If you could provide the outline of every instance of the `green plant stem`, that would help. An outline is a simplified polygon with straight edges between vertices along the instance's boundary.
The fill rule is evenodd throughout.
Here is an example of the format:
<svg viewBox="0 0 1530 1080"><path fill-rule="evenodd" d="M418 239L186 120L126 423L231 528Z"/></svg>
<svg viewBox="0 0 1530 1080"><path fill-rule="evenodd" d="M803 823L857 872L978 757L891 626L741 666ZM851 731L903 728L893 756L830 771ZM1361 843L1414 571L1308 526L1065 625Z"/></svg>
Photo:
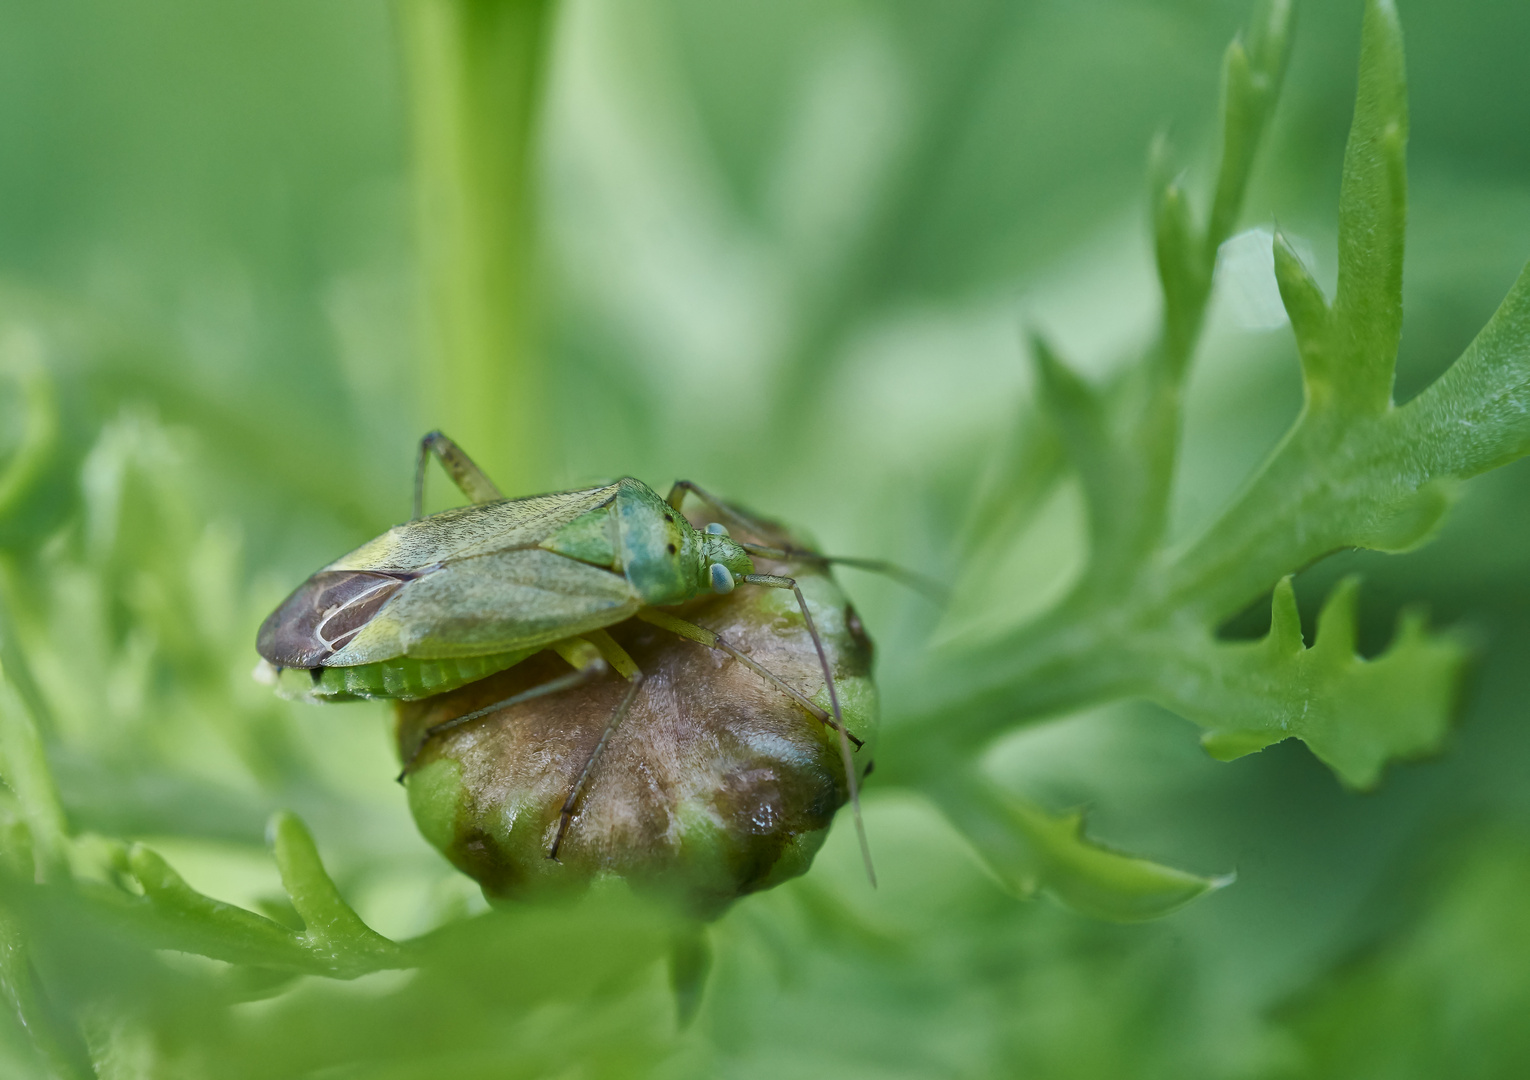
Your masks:
<svg viewBox="0 0 1530 1080"><path fill-rule="evenodd" d="M0 469L0 518L6 517L30 490L47 462L58 434L58 409L52 384L41 364L40 346L35 336L24 330L12 330L0 344L0 372L16 381L24 399L26 420L24 434L10 458Z"/></svg>
<svg viewBox="0 0 1530 1080"><path fill-rule="evenodd" d="M0 669L0 774L15 796L30 835L37 879L42 882L60 880L67 876L66 841L67 830L65 816L44 752L35 720L22 697Z"/></svg>
<svg viewBox="0 0 1530 1080"><path fill-rule="evenodd" d="M448 430L509 491L529 490L537 483L546 437L543 370L535 340L531 147L542 86L552 5L550 0L400 0L400 25L409 76L420 247L427 294L431 346L423 370L427 425Z"/></svg>
<svg viewBox="0 0 1530 1080"><path fill-rule="evenodd" d="M30 1037L33 1046L60 1080L85 1080L96 1076L83 1041L74 1025L60 1015L48 999L31 961L27 945L27 935L8 913L0 910L0 997L19 1025Z"/></svg>

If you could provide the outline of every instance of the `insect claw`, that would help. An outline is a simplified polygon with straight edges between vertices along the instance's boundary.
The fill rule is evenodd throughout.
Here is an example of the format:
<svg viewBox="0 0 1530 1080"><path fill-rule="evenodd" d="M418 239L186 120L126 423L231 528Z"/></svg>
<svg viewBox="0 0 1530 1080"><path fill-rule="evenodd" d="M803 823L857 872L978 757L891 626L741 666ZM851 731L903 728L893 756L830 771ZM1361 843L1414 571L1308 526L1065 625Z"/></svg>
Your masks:
<svg viewBox="0 0 1530 1080"><path fill-rule="evenodd" d="M565 811L560 815L560 822L553 841L546 858L561 865L558 855L570 824L572 815Z"/></svg>

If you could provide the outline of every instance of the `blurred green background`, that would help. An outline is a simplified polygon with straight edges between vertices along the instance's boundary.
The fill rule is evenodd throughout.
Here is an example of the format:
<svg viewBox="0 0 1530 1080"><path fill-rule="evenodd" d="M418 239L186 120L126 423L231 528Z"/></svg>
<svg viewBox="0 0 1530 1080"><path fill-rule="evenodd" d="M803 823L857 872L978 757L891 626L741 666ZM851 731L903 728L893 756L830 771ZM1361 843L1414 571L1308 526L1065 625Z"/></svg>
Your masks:
<svg viewBox="0 0 1530 1080"><path fill-rule="evenodd" d="M382 705L322 709L280 703L249 681L255 626L290 586L333 556L406 516L415 439L441 420L417 250L398 12L381 0L194 4L180 0L0 2L0 457L32 453L37 471L0 505L6 597L45 705L45 738L73 829L149 841L205 893L247 906L280 892L261 835L271 809L302 812L347 897L380 933L407 938L484 908L476 890L418 838L396 784ZM867 820L883 884L867 888L849 829L837 829L810 876L740 904L714 928L715 970L698 1021L677 1034L661 965L639 947L627 968L590 942L629 940L609 924L536 911L509 923L499 952L464 949L457 980L380 974L346 985L305 978L282 996L209 1014L187 989L207 972L172 957L158 977L90 950L55 971L114 1076L401 1076L1268 1077L1517 1077L1529 1059L1530 717L1530 471L1523 462L1469 484L1439 540L1412 556L1337 555L1297 579L1305 613L1343 572L1364 572L1362 645L1384 644L1399 605L1418 599L1480 648L1453 744L1441 759L1394 768L1376 794L1351 794L1294 741L1229 765L1204 757L1186 723L1146 706L1113 706L1028 729L994 749L994 775L1051 809L1089 805L1091 834L1115 847L1238 882L1157 923L1117 927L1002 894L943 819L916 797L867 791ZM546 491L629 473L658 486L682 475L809 528L827 549L896 559L949 576L962 512L984 466L1002 452L1031 389L1018 328L1040 325L1087 371L1104 372L1150 334L1157 309L1143 182L1148 143L1165 127L1197 180L1210 158L1220 52L1248 11L1230 0L829 3L571 0L558 8L536 138L535 338L537 454L485 462L511 488ZM1530 8L1518 3L1404 2L1411 105L1409 257L1397 399L1407 399L1447 366L1491 313L1530 252ZM1230 241L1190 391L1175 534L1211 515L1286 428L1302 399L1295 354L1276 299L1266 235ZM1360 3L1305 6L1283 95L1243 218L1250 229L1286 228L1331 288L1339 166L1354 93ZM1077 525L1063 508L996 575L1006 619L1036 603L1076 560ZM847 580L879 645L887 710L930 612L882 581ZM0 1022L0 1072L48 1076L18 1026ZM107 987L140 986L139 1011L112 1014ZM57 426L27 444L28 396Z"/></svg>

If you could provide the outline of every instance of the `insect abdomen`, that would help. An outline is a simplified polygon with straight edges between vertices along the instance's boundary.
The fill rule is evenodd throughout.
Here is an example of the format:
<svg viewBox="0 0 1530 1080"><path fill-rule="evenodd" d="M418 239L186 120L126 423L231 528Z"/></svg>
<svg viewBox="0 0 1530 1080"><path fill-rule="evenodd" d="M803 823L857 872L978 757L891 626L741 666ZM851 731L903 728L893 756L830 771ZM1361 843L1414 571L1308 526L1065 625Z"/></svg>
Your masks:
<svg viewBox="0 0 1530 1080"><path fill-rule="evenodd" d="M319 675L316 682L308 670L284 672L284 683L292 693L329 701L383 698L389 699L416 700L448 691L513 666L538 651L539 647L483 656L434 659L402 658L357 666L317 668Z"/></svg>

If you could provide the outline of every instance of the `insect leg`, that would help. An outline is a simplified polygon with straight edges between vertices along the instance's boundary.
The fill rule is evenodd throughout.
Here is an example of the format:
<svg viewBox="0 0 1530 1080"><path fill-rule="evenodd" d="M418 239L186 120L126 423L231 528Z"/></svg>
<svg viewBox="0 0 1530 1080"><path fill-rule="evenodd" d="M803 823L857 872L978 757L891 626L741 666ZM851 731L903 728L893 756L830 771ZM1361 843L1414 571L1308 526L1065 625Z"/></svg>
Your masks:
<svg viewBox="0 0 1530 1080"><path fill-rule="evenodd" d="M767 535L777 531L730 504L714 496L690 480L676 480L665 500L674 510L682 510L686 494L691 494L721 516L730 519L734 525L747 532L759 535Z"/></svg>
<svg viewBox="0 0 1530 1080"><path fill-rule="evenodd" d="M793 578L775 575L752 574L741 576L740 582L774 588L790 589L794 594L817 653L825 680L834 718L839 726L840 746L857 833L869 881L875 888L876 878L859 803L858 784L854 770L848 733L843 726L843 717L831 668L821 639L802 591Z"/></svg>
<svg viewBox="0 0 1530 1080"><path fill-rule="evenodd" d="M739 541L740 546L750 554L779 560L805 562L821 566L842 565L884 575L942 605L949 601L949 588L934 579L885 560L851 557L831 556L793 545L772 546ZM686 494L692 494L720 516L730 520L734 526L754 535L769 535L775 531L739 509L709 493L691 481L681 480L675 482L667 498L669 505L677 510L681 509Z"/></svg>
<svg viewBox="0 0 1530 1080"><path fill-rule="evenodd" d="M833 717L783 680L711 630L653 608L643 608L636 614L637 618L687 639L724 653L741 663L791 698L828 728L837 731L844 730ZM846 735L858 748L864 745L863 741L846 731Z"/></svg>
<svg viewBox="0 0 1530 1080"><path fill-rule="evenodd" d="M604 630L598 630L584 636L601 651L604 659L630 682L627 691L609 719L596 745L588 757L561 807L559 822L546 858L556 861L584 786L607 745L629 711L644 680L644 675L627 653Z"/></svg>
<svg viewBox="0 0 1530 1080"><path fill-rule="evenodd" d="M476 721L498 710L582 685L608 670L606 662L598 655L586 657L563 647L566 643L558 642L553 648L577 666L575 671L540 684L520 693L434 725L426 729L396 779L402 783L426 745L441 734Z"/></svg>
<svg viewBox="0 0 1530 1080"><path fill-rule="evenodd" d="M503 498L497 487L460 447L438 430L427 434L421 439L417 459L414 490L413 516L416 520L422 516L425 472L429 456L434 454L459 488L474 504L490 502Z"/></svg>

